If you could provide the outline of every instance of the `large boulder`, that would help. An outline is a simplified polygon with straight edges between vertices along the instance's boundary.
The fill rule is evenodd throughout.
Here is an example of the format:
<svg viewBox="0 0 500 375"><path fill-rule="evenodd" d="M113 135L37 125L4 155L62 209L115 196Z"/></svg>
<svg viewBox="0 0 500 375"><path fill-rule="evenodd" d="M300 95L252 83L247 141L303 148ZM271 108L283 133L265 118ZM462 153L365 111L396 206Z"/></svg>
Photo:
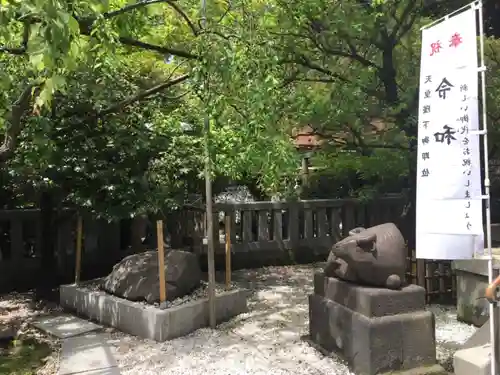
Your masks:
<svg viewBox="0 0 500 375"><path fill-rule="evenodd" d="M114 266L113 270L103 281L101 286L103 290L111 294L133 301L145 301L149 303L159 302L160 298L159 293L159 276L158 255L158 251L149 251L128 256ZM190 293L200 285L202 274L197 256L190 252L178 250L167 250L165 256L165 269L167 300L170 301Z"/></svg>

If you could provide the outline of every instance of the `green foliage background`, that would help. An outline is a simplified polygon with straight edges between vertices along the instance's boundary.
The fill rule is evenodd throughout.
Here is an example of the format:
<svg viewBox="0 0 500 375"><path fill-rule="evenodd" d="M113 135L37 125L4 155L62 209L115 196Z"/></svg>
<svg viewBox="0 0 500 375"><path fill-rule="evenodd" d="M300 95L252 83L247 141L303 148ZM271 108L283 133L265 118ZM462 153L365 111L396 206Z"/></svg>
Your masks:
<svg viewBox="0 0 500 375"><path fill-rule="evenodd" d="M207 26L203 29L199 1L57 0L0 0L0 129L5 133L0 151L2 190L1 203L5 206L36 205L42 194L51 194L59 206L75 205L111 219L178 207L192 195L203 193L203 118L208 114L211 128L210 148L216 192L233 182L247 185L260 198L297 196L326 198L356 196L369 199L379 194L414 191L416 126L421 25L463 4L457 0L428 5L422 1L393 1L257 0L208 1ZM497 159L500 81L500 43L493 37L486 39L490 158ZM296 190L301 156L292 143L292 130L309 124L322 139L324 147L314 152L311 160L315 170L307 188ZM376 132L370 124L376 121L385 125Z"/></svg>

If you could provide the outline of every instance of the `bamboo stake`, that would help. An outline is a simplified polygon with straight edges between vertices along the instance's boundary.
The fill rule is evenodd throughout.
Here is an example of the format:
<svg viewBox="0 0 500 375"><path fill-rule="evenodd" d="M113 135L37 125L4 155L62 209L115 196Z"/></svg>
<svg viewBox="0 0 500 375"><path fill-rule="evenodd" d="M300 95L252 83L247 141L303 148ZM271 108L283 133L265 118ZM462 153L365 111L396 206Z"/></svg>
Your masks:
<svg viewBox="0 0 500 375"><path fill-rule="evenodd" d="M157 235L158 257L159 276L160 302L160 308L165 308L166 298L166 292L165 269L164 247L163 234L163 221L158 219L157 224Z"/></svg>
<svg viewBox="0 0 500 375"><path fill-rule="evenodd" d="M82 217L78 214L77 221L77 231L76 229L77 234L76 245L76 254L75 275L75 284L78 284L80 281L81 269L82 247L83 228Z"/></svg>
<svg viewBox="0 0 500 375"><path fill-rule="evenodd" d="M229 289L231 285L231 217L226 215L225 222L225 274L225 278L226 288Z"/></svg>

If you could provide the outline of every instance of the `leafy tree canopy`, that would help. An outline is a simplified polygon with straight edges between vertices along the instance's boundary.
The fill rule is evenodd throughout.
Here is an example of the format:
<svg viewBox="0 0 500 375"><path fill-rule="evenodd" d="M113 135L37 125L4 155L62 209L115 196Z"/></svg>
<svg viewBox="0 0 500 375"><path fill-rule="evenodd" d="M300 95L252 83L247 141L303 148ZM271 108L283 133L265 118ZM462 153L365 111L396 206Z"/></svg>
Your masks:
<svg viewBox="0 0 500 375"><path fill-rule="evenodd" d="M0 59L1 125L5 132L0 159L9 161L9 173L20 180L29 176L35 187L51 183L79 204L120 206L125 200L133 211L148 210L167 198L177 202L186 190L201 191L203 117L208 114L211 120L214 175L253 183L269 194L291 194L299 163L289 136L291 129L310 124L325 143L312 162L322 170L344 182L331 195L368 194L414 187L420 39L420 27L430 20L464 4L458 0L440 2L410 1L241 0L208 2L206 27L202 21L198 1L149 0L137 1L2 0L0 11ZM488 110L494 146L498 119L497 112L498 42L491 38L487 42L488 66ZM188 134L182 130L181 123L194 127Z"/></svg>
<svg viewBox="0 0 500 375"><path fill-rule="evenodd" d="M280 123L279 103L281 84L274 75L276 55L267 55L271 50L259 36L241 25L252 22L256 14L245 12L244 3L212 3L207 10L208 27L202 28L197 3L166 1L125 2L9 1L2 3L0 21L5 31L0 38L0 63L3 67L1 111L5 136L0 152L2 160L8 160L9 176L20 181L29 181L31 187L56 190L75 203L92 208L99 213L112 216L155 210L169 200L179 203L187 190L200 192L202 118L209 113L213 135L211 142L215 176L252 181L269 194L286 191L294 182L298 161L289 137L274 126ZM187 124L193 128L187 132L182 127Z"/></svg>

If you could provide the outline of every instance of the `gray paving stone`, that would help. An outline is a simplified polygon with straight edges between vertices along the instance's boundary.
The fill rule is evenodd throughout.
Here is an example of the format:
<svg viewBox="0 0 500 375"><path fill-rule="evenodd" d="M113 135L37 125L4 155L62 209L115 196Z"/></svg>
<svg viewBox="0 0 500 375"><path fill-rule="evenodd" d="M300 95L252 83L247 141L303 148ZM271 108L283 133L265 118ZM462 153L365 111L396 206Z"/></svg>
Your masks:
<svg viewBox="0 0 500 375"><path fill-rule="evenodd" d="M33 326L41 330L59 338L67 338L98 330L102 328L101 326L74 316L68 315L59 315L57 316L44 316L37 319L32 323Z"/></svg>
<svg viewBox="0 0 500 375"><path fill-rule="evenodd" d="M460 350L455 353L453 361L455 374L458 375L491 375L491 348L489 344Z"/></svg>
<svg viewBox="0 0 500 375"><path fill-rule="evenodd" d="M102 333L89 333L85 335L67 338L62 341L61 356L59 375L67 375L100 370L95 374L104 375L119 374L119 372L113 372L109 368L117 367L117 363L107 342L110 336ZM108 369L108 372L103 371Z"/></svg>

